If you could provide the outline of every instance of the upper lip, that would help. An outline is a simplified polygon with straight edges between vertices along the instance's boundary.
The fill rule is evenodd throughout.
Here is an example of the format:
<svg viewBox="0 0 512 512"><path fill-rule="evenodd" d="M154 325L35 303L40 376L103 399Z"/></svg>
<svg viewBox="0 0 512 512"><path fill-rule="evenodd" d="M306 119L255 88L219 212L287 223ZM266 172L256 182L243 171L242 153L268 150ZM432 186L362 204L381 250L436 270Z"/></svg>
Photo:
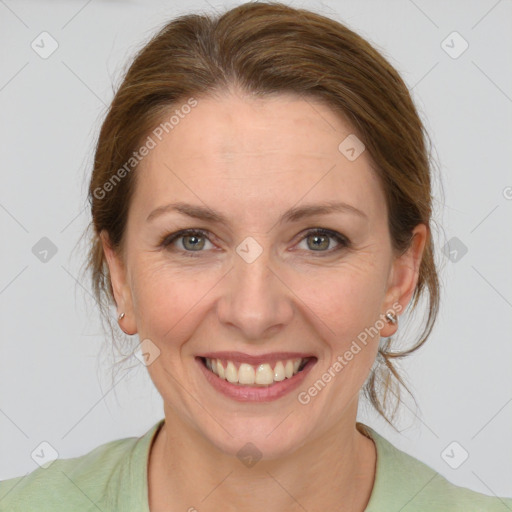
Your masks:
<svg viewBox="0 0 512 512"><path fill-rule="evenodd" d="M245 353L234 351L220 351L218 352L210 352L201 354L197 357L202 357L212 359L230 360L230 361L255 365L263 363L274 363L278 361L283 361L291 359L315 358L311 353L287 352L276 352L257 355L250 355Z"/></svg>

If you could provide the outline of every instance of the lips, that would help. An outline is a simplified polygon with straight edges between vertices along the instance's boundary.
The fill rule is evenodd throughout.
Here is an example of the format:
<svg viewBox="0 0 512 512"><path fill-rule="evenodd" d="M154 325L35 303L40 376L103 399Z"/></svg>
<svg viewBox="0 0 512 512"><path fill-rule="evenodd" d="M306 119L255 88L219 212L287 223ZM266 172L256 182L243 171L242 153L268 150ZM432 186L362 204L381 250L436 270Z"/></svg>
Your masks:
<svg viewBox="0 0 512 512"><path fill-rule="evenodd" d="M209 383L217 390L231 398L240 401L270 401L281 397L297 387L317 361L317 357L309 353L287 352L279 352L256 355L251 355L238 352L209 352L196 357L199 366Z"/></svg>

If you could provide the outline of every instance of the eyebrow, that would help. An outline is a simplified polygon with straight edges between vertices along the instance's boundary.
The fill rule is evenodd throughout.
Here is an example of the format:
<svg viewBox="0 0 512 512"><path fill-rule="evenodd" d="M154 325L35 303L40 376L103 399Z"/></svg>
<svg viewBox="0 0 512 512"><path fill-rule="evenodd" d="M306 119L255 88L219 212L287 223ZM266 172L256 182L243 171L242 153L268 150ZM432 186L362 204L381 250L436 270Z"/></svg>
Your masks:
<svg viewBox="0 0 512 512"><path fill-rule="evenodd" d="M296 207L291 208L282 214L278 222L280 223L289 222L296 222L304 218L316 215L322 215L340 212L345 213L354 214L364 219L369 220L366 214L352 205L342 202L325 202L323 203L313 204ZM173 211L185 215L189 217L221 224L229 225L229 222L224 215L210 208L181 202L174 202L158 207L151 212L145 222L149 222L162 215Z"/></svg>

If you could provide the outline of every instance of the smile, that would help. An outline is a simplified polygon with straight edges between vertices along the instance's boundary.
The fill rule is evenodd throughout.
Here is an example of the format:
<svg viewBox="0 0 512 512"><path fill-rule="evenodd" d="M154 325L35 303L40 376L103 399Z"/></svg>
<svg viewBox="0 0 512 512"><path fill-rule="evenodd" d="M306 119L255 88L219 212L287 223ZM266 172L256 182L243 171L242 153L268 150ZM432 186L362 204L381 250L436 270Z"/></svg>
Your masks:
<svg viewBox="0 0 512 512"><path fill-rule="evenodd" d="M258 365L254 365L246 363L238 363L228 360L204 358L206 367L215 374L233 384L246 385L257 385L266 386L271 385L276 382L280 382L291 378L304 368L310 358L302 358L290 359L283 361L277 361L273 367L268 363L262 363Z"/></svg>
<svg viewBox="0 0 512 512"><path fill-rule="evenodd" d="M289 393L301 383L317 361L317 357L306 354L283 353L269 354L262 356L251 356L235 352L224 352L199 356L195 358L203 374L208 382L215 390L232 399L244 402L251 401L262 402L275 400Z"/></svg>

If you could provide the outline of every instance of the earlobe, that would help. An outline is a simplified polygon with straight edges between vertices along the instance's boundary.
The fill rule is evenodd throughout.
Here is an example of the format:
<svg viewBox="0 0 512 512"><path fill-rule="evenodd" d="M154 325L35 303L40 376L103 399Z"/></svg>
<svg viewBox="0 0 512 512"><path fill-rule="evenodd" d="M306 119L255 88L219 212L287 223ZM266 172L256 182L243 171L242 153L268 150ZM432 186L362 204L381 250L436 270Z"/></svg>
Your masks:
<svg viewBox="0 0 512 512"><path fill-rule="evenodd" d="M408 249L394 261L391 276L391 281L388 288L384 305L385 309L383 315L390 313L394 314L396 321L394 323L387 317L386 325L381 331L381 337L388 337L394 334L398 328L398 317L399 313L403 312L411 300L419 278L419 272L424 250L429 236L429 232L426 224L419 224L413 229L411 243Z"/></svg>
<svg viewBox="0 0 512 512"><path fill-rule="evenodd" d="M122 330L127 334L131 335L137 332L132 306L131 291L126 279L126 275L125 266L121 258L112 246L107 231L102 230L100 237L106 261L108 266L111 283L115 301L118 310L117 315L117 320Z"/></svg>

